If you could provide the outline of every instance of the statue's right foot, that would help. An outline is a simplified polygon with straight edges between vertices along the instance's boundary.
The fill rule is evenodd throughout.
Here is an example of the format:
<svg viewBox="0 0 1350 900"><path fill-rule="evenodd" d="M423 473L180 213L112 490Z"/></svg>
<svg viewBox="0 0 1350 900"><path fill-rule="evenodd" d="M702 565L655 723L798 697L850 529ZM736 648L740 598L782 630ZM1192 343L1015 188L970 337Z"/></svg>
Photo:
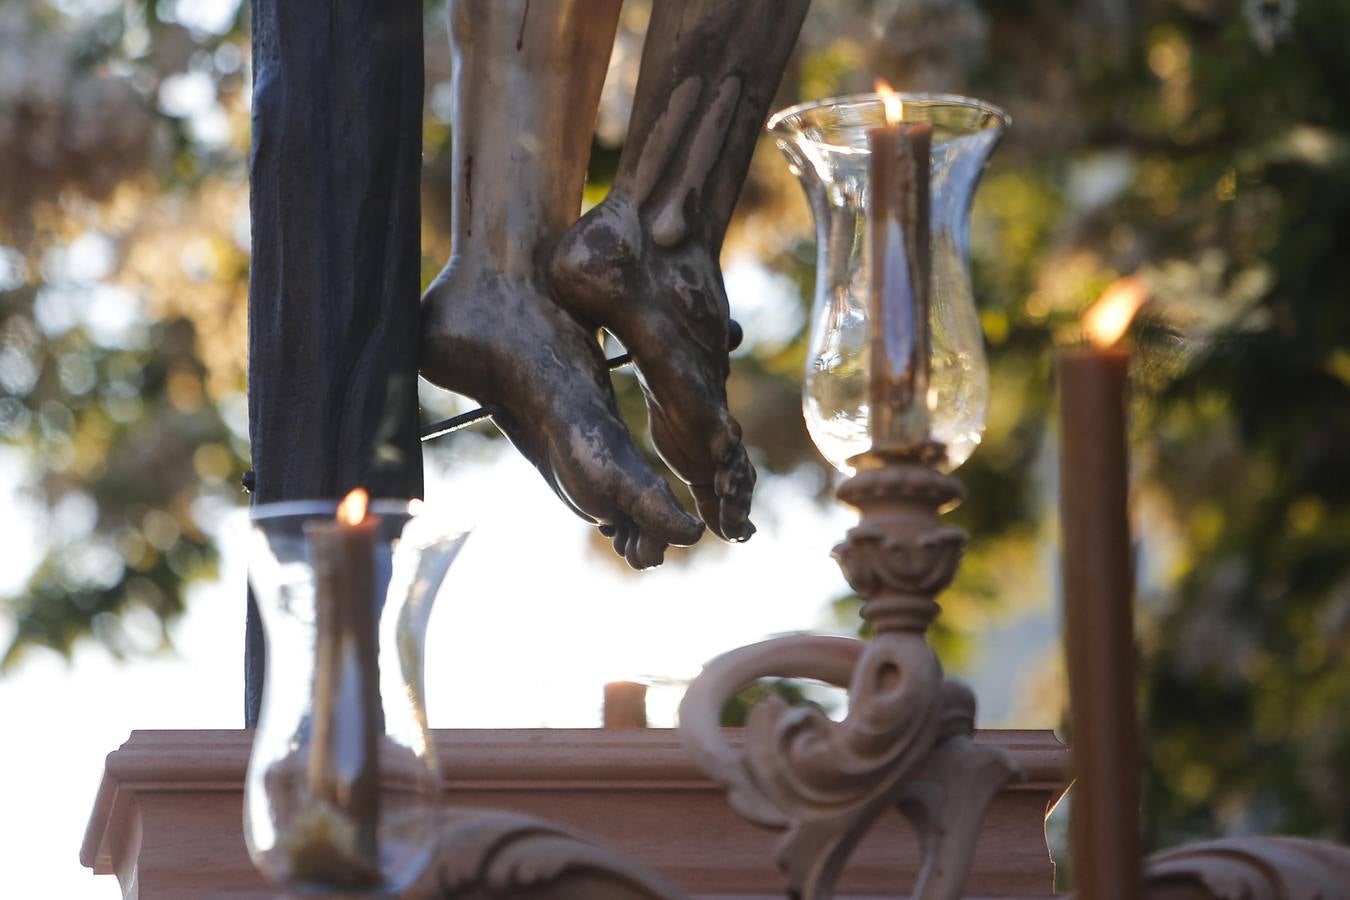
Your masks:
<svg viewBox="0 0 1350 900"><path fill-rule="evenodd" d="M718 260L730 217L766 114L808 7L809 0L655 0L652 5L628 133L610 194L564 234L551 257L549 277L556 298L581 322L608 328L634 357L646 396L653 441L660 455L690 488L707 527L726 541L745 541L755 532L749 517L756 474L742 442L741 426L729 413L726 390L732 334L728 304Z"/></svg>
<svg viewBox="0 0 1350 900"><path fill-rule="evenodd" d="M562 500L613 540L614 550L638 570L661 564L667 545L691 545L702 535L702 522L685 512L665 481L649 468L620 417L599 341L529 280L505 275L488 266L455 258L427 291L422 303L421 374L432 383L501 410L492 417L513 444L535 466Z"/></svg>
<svg viewBox="0 0 1350 900"><path fill-rule="evenodd" d="M703 521L722 540L745 541L756 531L749 516L756 473L741 442L741 427L728 411L725 385L729 372L730 323L728 305L715 257L699 241L689 240L674 248L660 246L647 232L637 208L617 189L572 227L560 243L551 262L550 278L556 300L581 320L605 326L634 355L646 399L653 442L663 459L690 488Z"/></svg>

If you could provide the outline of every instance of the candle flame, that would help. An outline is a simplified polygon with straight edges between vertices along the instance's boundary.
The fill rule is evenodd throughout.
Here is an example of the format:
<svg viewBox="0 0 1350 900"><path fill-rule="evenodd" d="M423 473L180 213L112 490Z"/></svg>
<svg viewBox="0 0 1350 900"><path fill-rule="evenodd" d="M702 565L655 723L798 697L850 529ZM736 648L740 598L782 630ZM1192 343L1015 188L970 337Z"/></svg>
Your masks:
<svg viewBox="0 0 1350 900"><path fill-rule="evenodd" d="M337 509L336 518L340 523L348 525L356 525L361 523L366 517L369 499L369 493L363 488L358 487L349 492L340 503Z"/></svg>
<svg viewBox="0 0 1350 900"><path fill-rule="evenodd" d="M900 96L886 80L877 78L874 82L874 90L881 98L884 108L887 125L898 125L903 119L903 102Z"/></svg>
<svg viewBox="0 0 1350 900"><path fill-rule="evenodd" d="M1121 278L1111 284L1101 296L1082 316L1082 325L1090 343L1099 348L1107 348L1116 343L1125 333L1138 310L1150 297L1150 289L1144 279L1136 275Z"/></svg>

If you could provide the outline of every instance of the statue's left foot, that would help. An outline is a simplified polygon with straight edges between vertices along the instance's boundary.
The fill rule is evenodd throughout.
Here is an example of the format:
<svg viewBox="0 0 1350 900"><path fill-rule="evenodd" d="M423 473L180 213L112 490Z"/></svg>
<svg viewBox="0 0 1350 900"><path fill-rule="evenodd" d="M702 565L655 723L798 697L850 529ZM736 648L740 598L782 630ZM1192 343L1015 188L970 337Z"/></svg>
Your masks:
<svg viewBox="0 0 1350 900"><path fill-rule="evenodd" d="M692 491L701 519L724 541L746 541L756 531L749 517L756 474L743 446L741 427L728 412L725 383L729 373L730 320L728 304L716 258L699 240L686 240L665 247L647 233L631 200L617 189L569 230L555 251L549 275L558 303L581 320L608 328L634 357L646 397L652 436L659 454Z"/></svg>

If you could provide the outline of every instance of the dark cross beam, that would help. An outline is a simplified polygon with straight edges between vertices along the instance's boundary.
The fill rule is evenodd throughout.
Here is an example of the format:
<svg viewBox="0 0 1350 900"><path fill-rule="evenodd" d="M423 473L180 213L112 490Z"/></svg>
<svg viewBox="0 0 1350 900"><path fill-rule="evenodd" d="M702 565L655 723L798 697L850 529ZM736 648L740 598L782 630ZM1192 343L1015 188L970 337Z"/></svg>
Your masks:
<svg viewBox="0 0 1350 900"><path fill-rule="evenodd" d="M253 82L251 179L252 247L249 320L249 403L254 502L338 497L357 485L383 497L419 497L423 489L416 392L420 271L420 190L423 78L422 4L416 0L252 0ZM245 719L257 724L264 664L261 624L250 596L245 647Z"/></svg>

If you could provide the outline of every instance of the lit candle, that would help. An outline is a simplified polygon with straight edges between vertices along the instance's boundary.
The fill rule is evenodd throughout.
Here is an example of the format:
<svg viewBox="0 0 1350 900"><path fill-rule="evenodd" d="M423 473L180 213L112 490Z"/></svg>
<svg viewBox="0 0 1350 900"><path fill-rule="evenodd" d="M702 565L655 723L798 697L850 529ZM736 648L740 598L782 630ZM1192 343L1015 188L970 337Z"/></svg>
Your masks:
<svg viewBox="0 0 1350 900"><path fill-rule="evenodd" d="M375 549L379 517L367 515L368 492L358 488L344 498L333 521L308 523L305 529L315 571L316 651L310 748L306 772L307 802L287 843L295 875L329 884L370 885L380 880L377 829L379 810L378 742L382 732L378 675L375 579Z"/></svg>
<svg viewBox="0 0 1350 900"><path fill-rule="evenodd" d="M927 401L930 359L929 314L930 292L930 159L932 124L924 122L904 123L902 98L882 82L876 84L885 106L887 125L869 130L871 196L868 214L871 259L869 405L873 450L906 452L925 445L931 436Z"/></svg>
<svg viewBox="0 0 1350 900"><path fill-rule="evenodd" d="M1061 402L1061 512L1063 592L1073 760L1076 780L1070 812L1076 895L1085 900L1136 900L1139 860L1138 814L1140 773L1135 714L1132 551L1127 509L1128 467L1125 409L1128 354L1118 343L1149 291L1139 277L1118 280L1083 317L1088 344L1059 351L1057 365Z"/></svg>

